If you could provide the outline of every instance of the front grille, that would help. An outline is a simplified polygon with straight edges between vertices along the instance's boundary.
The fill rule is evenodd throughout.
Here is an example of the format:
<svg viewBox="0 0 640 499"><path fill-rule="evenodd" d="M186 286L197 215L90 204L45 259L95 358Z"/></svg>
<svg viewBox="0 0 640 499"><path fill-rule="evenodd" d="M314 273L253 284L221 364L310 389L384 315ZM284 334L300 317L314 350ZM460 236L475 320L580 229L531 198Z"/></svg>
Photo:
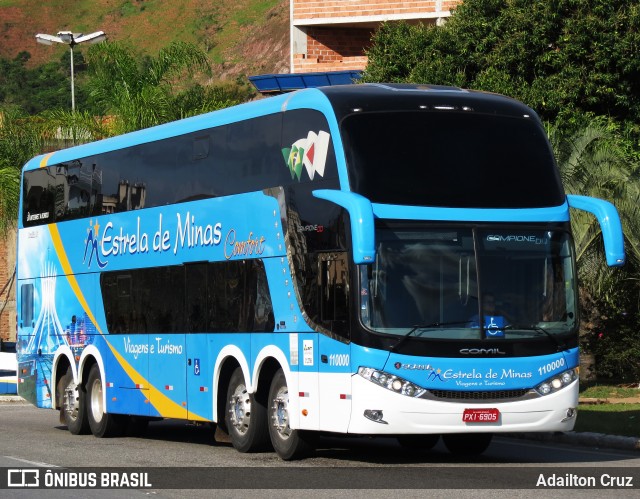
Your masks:
<svg viewBox="0 0 640 499"><path fill-rule="evenodd" d="M432 397L437 399L455 402L480 401L487 401L498 400L502 401L509 400L516 400L524 398L527 395L531 395L531 389L520 389L516 390L486 391L462 391L440 390L426 390Z"/></svg>

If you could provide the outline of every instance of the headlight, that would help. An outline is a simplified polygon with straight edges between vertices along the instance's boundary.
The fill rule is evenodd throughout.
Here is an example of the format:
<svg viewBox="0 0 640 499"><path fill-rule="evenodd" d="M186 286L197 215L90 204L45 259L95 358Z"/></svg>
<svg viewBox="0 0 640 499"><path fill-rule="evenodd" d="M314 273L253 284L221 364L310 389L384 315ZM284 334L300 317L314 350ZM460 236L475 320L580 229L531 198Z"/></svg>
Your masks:
<svg viewBox="0 0 640 499"><path fill-rule="evenodd" d="M553 393L562 389L573 382L577 377L576 369L570 369L552 377L535 387L536 391L541 395L546 395Z"/></svg>
<svg viewBox="0 0 640 499"><path fill-rule="evenodd" d="M397 376L371 368L363 367L359 367L358 370L359 375L368 380L393 392L411 397L419 397L425 393L425 389L411 382Z"/></svg>

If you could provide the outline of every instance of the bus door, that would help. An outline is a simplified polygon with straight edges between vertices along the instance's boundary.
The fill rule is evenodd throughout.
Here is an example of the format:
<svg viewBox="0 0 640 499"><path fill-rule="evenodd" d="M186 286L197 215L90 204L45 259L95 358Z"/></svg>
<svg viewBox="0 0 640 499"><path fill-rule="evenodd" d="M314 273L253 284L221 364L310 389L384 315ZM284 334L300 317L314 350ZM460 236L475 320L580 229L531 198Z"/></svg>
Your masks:
<svg viewBox="0 0 640 499"><path fill-rule="evenodd" d="M349 307L348 265L346 252L321 253L318 263L318 273L321 289L319 301L319 320L332 334L319 334L318 355L318 364L320 391L320 428L326 431L347 432L351 409L351 372L350 345L347 341L349 336L348 325Z"/></svg>
<svg viewBox="0 0 640 499"><path fill-rule="evenodd" d="M195 263L186 266L185 270L186 282L185 304L186 320L188 332L186 336L186 378L187 388L188 418L196 420L205 419L211 420L213 416L211 387L212 377L212 369L209 363L209 355L210 345L213 340L205 331L209 328L208 320L209 310L207 285L208 279L208 263Z"/></svg>
<svg viewBox="0 0 640 499"><path fill-rule="evenodd" d="M188 419L199 420L203 419L212 420L213 416L212 397L211 387L212 381L212 369L209 363L209 351L213 340L210 335L202 334L191 334L186 336L186 350L187 354L186 365L188 414Z"/></svg>
<svg viewBox="0 0 640 499"><path fill-rule="evenodd" d="M128 271L104 274L101 284L109 328L109 333L105 338L111 348L106 361L106 377L105 382L107 393L106 399L108 412L115 413L139 415L150 415L149 395L150 391L149 380L149 338L145 324L145 316L141 313L139 300L135 297L140 294L134 282L134 274Z"/></svg>
<svg viewBox="0 0 640 499"><path fill-rule="evenodd" d="M175 290L188 289L192 285L188 271L191 266L173 266L162 269L160 280L166 292L163 298L164 306L160 312L153 331L149 331L149 373L151 381L155 389L151 394L151 402L161 417L187 419L186 348L185 313L188 317L188 301L183 293Z"/></svg>
<svg viewBox="0 0 640 499"><path fill-rule="evenodd" d="M37 372L36 360L37 352L34 345L35 307L35 291L36 279L19 280L17 296L18 326L17 348L19 363L18 370L19 388L19 394L25 399L37 406L36 386Z"/></svg>
<svg viewBox="0 0 640 499"><path fill-rule="evenodd" d="M113 413L139 415L145 416L150 415L149 398L150 389L148 374L149 359L148 354L148 334L125 334L123 335L109 335L108 340L113 349L117 351L117 355L109 355L107 359L105 384L107 392L106 400L108 412Z"/></svg>
<svg viewBox="0 0 640 499"><path fill-rule="evenodd" d="M187 398L185 369L186 359L185 334L158 334L149 334L149 372L151 383L155 389L151 393L151 402L161 417L187 419Z"/></svg>

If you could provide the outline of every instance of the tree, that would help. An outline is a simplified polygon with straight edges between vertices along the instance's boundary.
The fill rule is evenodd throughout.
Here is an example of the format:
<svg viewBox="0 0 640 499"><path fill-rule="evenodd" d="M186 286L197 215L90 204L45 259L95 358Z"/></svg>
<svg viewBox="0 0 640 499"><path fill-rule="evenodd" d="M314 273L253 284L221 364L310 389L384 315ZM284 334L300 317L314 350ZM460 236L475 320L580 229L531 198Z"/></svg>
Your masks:
<svg viewBox="0 0 640 499"><path fill-rule="evenodd" d="M5 59L0 59L0 109L8 109L15 107L30 115L35 115L47 109L60 108L69 108L71 104L69 73L70 73L70 52L66 51L59 61L51 62L31 69L26 66L31 56L28 52L21 52L13 60ZM76 101L80 109L85 109L86 103L86 95L81 86L76 84ZM83 72L82 53L76 49L75 55L76 76L82 78Z"/></svg>
<svg viewBox="0 0 640 499"><path fill-rule="evenodd" d="M528 0L466 0L456 8L448 23L442 26L411 26L401 23L387 23L375 34L363 80L444 84L502 93L521 100L536 110L544 120L556 122L557 126L574 131L587 123L590 116L611 116L629 128L636 129L640 120L640 59L637 55L640 47L640 3L636 0L547 0L532 2Z"/></svg>
<svg viewBox="0 0 640 499"><path fill-rule="evenodd" d="M29 159L42 151L44 142L37 123L34 119L18 109L11 109L0 114L0 236L5 234L9 228L14 227L17 220L20 189L20 174L21 168Z"/></svg>
<svg viewBox="0 0 640 499"><path fill-rule="evenodd" d="M208 59L202 51L190 44L176 42L165 48L155 57L148 57L140 61L136 59L130 50L117 43L105 43L92 46L89 50L87 57L90 77L87 83L90 97L101 112L113 117L113 134L124 133L171 121L190 114L179 105L185 101L184 95L194 91L195 84L185 88L181 76L185 73L191 76L196 72L206 73L209 69Z"/></svg>
<svg viewBox="0 0 640 499"><path fill-rule="evenodd" d="M611 200L616 205L623 224L627 262L624 268L609 268L603 265L604 251L599 224L592 215L576 210L572 214L572 229L577 254L582 309L581 344L586 350L596 354L598 375L633 380L640 376L640 339L636 333L640 318L640 216L640 170L638 164L625 148L626 142L600 121L567 138L563 138L556 128L550 128L549 134L554 149L565 188L568 193L577 193Z"/></svg>

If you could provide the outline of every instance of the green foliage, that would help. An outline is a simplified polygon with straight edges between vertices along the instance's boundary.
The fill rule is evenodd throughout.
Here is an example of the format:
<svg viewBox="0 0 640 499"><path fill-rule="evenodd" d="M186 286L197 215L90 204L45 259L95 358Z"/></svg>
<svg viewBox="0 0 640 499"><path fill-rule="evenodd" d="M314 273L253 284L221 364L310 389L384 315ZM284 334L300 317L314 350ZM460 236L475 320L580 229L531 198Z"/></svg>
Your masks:
<svg viewBox="0 0 640 499"><path fill-rule="evenodd" d="M197 85L188 79L196 73L207 74L210 68L205 53L191 44L175 42L160 51L156 57L147 57L140 61L136 58L131 49L117 43L105 43L92 46L88 53L89 72L88 87L92 104L103 113L114 117L113 132L117 134L128 132L175 120L187 114L183 106L185 99L183 93L197 92Z"/></svg>
<svg viewBox="0 0 640 499"><path fill-rule="evenodd" d="M27 63L30 58L29 52L22 52L14 60L0 59L0 109L8 109L12 107L16 107L31 115L39 113L46 109L71 106L70 79L70 55L68 50L59 62L53 62L31 69L27 68ZM83 65L82 54L76 50L74 60L77 76L82 73ZM76 101L79 107L84 106L85 94L76 84Z"/></svg>
<svg viewBox="0 0 640 499"><path fill-rule="evenodd" d="M44 142L39 130L38 122L21 111L14 108L0 114L0 234L5 234L10 227L14 226L17 216L19 197L20 171L23 164L42 150Z"/></svg>
<svg viewBox="0 0 640 499"><path fill-rule="evenodd" d="M444 26L408 26L402 23L387 23L374 36L374 44L368 53L369 63L364 75L364 81L410 82L453 85L502 93L521 100L535 109L543 119L554 122L563 129L575 129L587 123L590 116L612 116L635 127L640 116L640 59L637 55L640 44L640 2L624 0L549 0L532 2L528 0L464 0Z"/></svg>
<svg viewBox="0 0 640 499"><path fill-rule="evenodd" d="M610 435L616 435L640 438L640 425L637 424L640 419L640 404L604 404L600 405L580 405L576 422L575 431L600 433Z"/></svg>

